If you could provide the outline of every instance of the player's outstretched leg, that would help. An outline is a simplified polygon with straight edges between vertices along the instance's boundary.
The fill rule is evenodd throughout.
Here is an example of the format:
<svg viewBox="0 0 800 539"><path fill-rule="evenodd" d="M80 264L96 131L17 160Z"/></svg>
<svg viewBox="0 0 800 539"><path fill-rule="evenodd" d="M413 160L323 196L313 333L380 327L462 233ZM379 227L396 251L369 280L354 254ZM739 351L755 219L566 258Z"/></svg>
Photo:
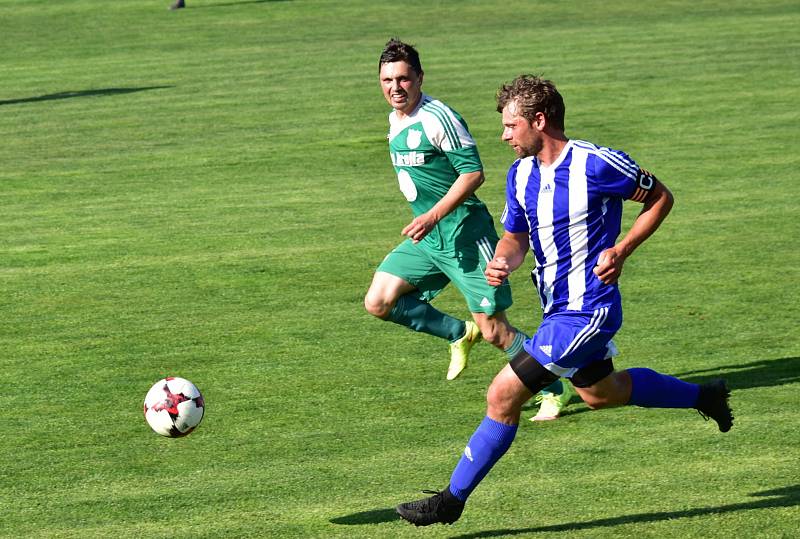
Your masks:
<svg viewBox="0 0 800 539"><path fill-rule="evenodd" d="M697 402L695 407L706 420L710 418L716 421L721 432L727 432L732 428L734 418L728 400L730 393L725 381L721 379L718 379L701 385Z"/></svg>
<svg viewBox="0 0 800 539"><path fill-rule="evenodd" d="M422 491L434 495L430 497L415 501L400 504L396 507L396 511L402 518L416 526L425 526L437 523L451 524L458 520L463 510L465 503L454 496L448 487L439 492L433 491Z"/></svg>
<svg viewBox="0 0 800 539"><path fill-rule="evenodd" d="M731 429L733 422L733 415L728 403L729 391L724 380L716 380L700 385L688 382L645 368L632 368L625 371L630 377L631 388L629 404L652 408L696 408L704 417L714 419L723 433Z"/></svg>
<svg viewBox="0 0 800 539"><path fill-rule="evenodd" d="M561 380L558 380L534 396L534 402L539 405L539 409L536 415L529 419L532 421L548 421L557 419L560 415L561 410L567 405L572 395L571 386Z"/></svg>
<svg viewBox="0 0 800 539"><path fill-rule="evenodd" d="M465 323L465 332L463 336L450 344L450 352L451 358L447 374L447 380L454 380L467 366L469 353L471 349L481 338L481 334L477 324L468 320Z"/></svg>
<svg viewBox="0 0 800 539"><path fill-rule="evenodd" d="M404 519L418 526L439 523L451 524L459 518L468 497L510 447L517 433L522 405L537 392L557 379L555 375L549 372L527 353L522 352L503 368L493 381L487 393L487 414L472 435L452 473L448 487L429 498L399 505L396 510Z"/></svg>

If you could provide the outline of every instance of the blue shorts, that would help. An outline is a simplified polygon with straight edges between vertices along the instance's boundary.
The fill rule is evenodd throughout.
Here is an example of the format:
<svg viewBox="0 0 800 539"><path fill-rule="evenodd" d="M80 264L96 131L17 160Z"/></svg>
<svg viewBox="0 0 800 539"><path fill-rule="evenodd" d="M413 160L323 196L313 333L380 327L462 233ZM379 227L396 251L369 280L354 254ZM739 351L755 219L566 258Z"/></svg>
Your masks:
<svg viewBox="0 0 800 539"><path fill-rule="evenodd" d="M611 339L622 325L622 311L620 306L601 307L594 311L564 311L551 314L544 319L534 336L524 342L524 349L545 368L561 377L570 378L579 369L591 363L618 355L616 347Z"/></svg>

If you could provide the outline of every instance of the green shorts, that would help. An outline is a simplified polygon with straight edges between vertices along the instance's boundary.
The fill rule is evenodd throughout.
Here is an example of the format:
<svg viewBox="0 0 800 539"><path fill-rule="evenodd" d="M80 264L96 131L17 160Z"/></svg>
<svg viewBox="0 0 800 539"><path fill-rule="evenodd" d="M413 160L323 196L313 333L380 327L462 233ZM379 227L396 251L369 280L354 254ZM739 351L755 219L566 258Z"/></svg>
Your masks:
<svg viewBox="0 0 800 539"><path fill-rule="evenodd" d="M484 273L487 263L492 259L498 238L492 229L488 235L459 247L453 252L445 252L423 247L422 243L414 244L409 238L389 253L378 267L377 271L388 273L401 278L418 289L420 300L431 301L452 281L465 298L470 312L491 315L507 309L513 304L509 282L497 287L488 284Z"/></svg>

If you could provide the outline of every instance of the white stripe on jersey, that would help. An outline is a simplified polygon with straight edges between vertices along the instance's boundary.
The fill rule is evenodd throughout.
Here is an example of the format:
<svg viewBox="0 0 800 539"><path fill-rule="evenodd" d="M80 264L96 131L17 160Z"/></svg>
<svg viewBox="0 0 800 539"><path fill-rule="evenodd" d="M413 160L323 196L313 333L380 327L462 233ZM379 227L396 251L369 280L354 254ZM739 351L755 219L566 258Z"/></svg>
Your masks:
<svg viewBox="0 0 800 539"><path fill-rule="evenodd" d="M554 237L553 219L555 184L555 168L540 168L540 182L537 205L538 235L540 244L543 250L544 261L543 265L541 289L544 294L543 310L548 313L553 304L554 286L558 262L558 251Z"/></svg>
<svg viewBox="0 0 800 539"><path fill-rule="evenodd" d="M529 178L533 165L533 159L526 159L521 161L517 169L515 181L516 185L516 191L515 196L521 208L526 208L525 195ZM531 224L527 212L525 212L525 217L527 221L528 229L531 230Z"/></svg>
<svg viewBox="0 0 800 539"><path fill-rule="evenodd" d="M444 131L451 150L460 148L461 144L450 116L436 102L432 101L427 103L423 106L423 110L432 114L438 119Z"/></svg>
<svg viewBox="0 0 800 539"><path fill-rule="evenodd" d="M586 141L577 140L572 142L577 146L587 150L601 158L620 172L635 180L637 179L638 167L618 154L611 151L607 148L603 147L599 147Z"/></svg>
<svg viewBox="0 0 800 539"><path fill-rule="evenodd" d="M571 253L571 265L568 276L568 310L582 310L584 295L586 289L585 262L588 255L588 232L587 227L588 197L586 167L588 153L585 149L576 147L572 151L572 158L569 169L569 238Z"/></svg>
<svg viewBox="0 0 800 539"><path fill-rule="evenodd" d="M450 151L475 146L474 140L463 124L449 107L440 101L424 95L420 109L435 118L438 129L431 127L431 133L438 130L441 136L436 138L438 141L441 137L440 146L443 151ZM426 133L432 141L431 135L426 127Z"/></svg>
<svg viewBox="0 0 800 539"><path fill-rule="evenodd" d="M609 307L602 307L594 312L590 323L581 330L566 349L561 356L562 358L566 356L576 348L584 344L593 337L600 331L600 328L607 318Z"/></svg>

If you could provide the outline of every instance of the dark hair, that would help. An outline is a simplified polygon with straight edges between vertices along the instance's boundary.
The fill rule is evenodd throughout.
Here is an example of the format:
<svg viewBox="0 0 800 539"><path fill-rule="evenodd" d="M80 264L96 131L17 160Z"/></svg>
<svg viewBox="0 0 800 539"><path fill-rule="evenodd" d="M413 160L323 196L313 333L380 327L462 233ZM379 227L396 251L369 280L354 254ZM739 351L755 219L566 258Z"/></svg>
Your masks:
<svg viewBox="0 0 800 539"><path fill-rule="evenodd" d="M552 82L535 75L524 74L517 77L509 84L503 84L497 92L497 111L501 112L510 103L514 102L519 108L519 115L530 121L534 120L536 113L541 112L552 126L563 131L564 127L565 105L562 97Z"/></svg>
<svg viewBox="0 0 800 539"><path fill-rule="evenodd" d="M418 52L412 45L404 43L397 38L391 38L386 44L381 55L379 62L379 72L382 64L400 61L404 61L408 63L418 76L423 73Z"/></svg>

